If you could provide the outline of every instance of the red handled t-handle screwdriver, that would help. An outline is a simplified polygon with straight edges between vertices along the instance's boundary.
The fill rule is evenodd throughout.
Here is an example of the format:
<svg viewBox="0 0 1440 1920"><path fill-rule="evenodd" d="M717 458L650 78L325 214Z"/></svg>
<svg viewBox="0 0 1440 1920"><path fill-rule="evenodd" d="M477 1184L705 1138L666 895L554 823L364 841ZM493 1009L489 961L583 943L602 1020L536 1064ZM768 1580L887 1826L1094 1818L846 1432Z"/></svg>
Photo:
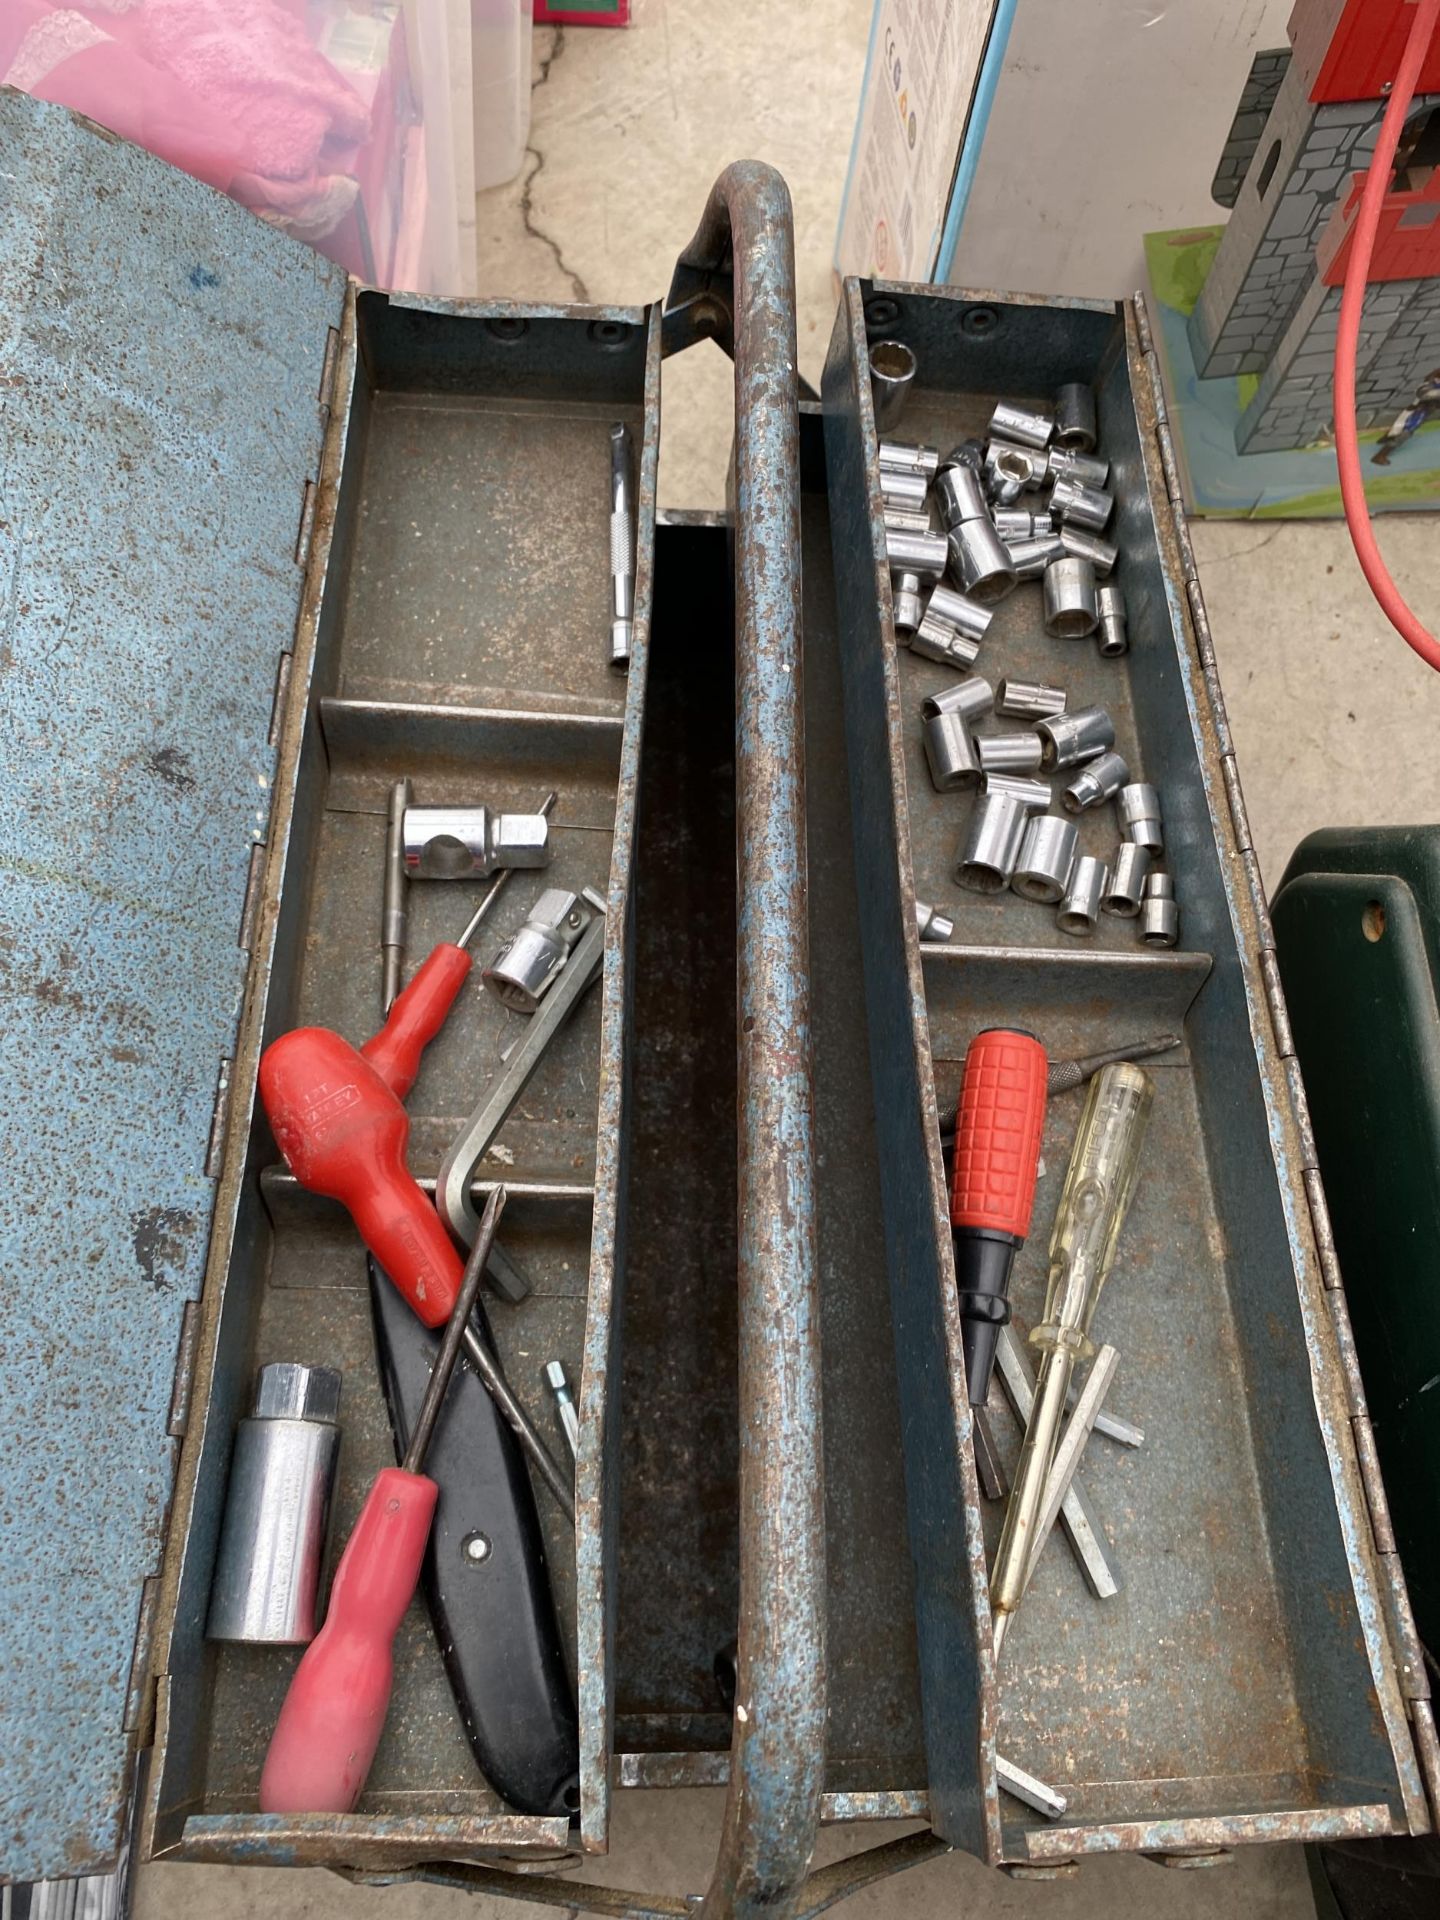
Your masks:
<svg viewBox="0 0 1440 1920"><path fill-rule="evenodd" d="M379 1472L337 1567L324 1626L305 1651L287 1693L261 1774L260 1809L267 1813L349 1813L360 1796L384 1727L393 1681L393 1640L418 1584L439 1488L421 1469L448 1388L506 1196L502 1185L490 1194L402 1465Z"/></svg>
<svg viewBox="0 0 1440 1920"><path fill-rule="evenodd" d="M1029 1232L1046 1106L1047 1057L1037 1038L1022 1029L992 1028L977 1034L967 1051L956 1117L956 1142L950 1209L969 1399L977 1408L987 1401L1000 1329L1010 1320L1008 1288L1014 1257Z"/></svg>
<svg viewBox="0 0 1440 1920"><path fill-rule="evenodd" d="M434 1327L448 1319L460 1284L463 1263L434 1207L407 1170L409 1119L402 1102L416 1080L424 1047L439 1031L472 966L468 945L494 898L494 887L456 943L439 942L394 1003L381 1030L359 1050L332 1030L306 1026L283 1035L266 1049L259 1068L259 1090L274 1136L289 1167L302 1186L345 1204L370 1251L425 1325Z"/></svg>

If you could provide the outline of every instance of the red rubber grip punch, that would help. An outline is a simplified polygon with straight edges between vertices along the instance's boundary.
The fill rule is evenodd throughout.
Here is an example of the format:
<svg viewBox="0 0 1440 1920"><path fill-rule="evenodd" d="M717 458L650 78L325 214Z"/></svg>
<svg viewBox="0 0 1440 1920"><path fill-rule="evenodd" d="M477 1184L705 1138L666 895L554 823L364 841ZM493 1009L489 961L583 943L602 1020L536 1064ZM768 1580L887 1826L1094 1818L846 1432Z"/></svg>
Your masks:
<svg viewBox="0 0 1440 1920"><path fill-rule="evenodd" d="M1014 1257L1030 1229L1045 1113L1048 1059L1036 1037L1019 1029L993 1028L976 1035L967 1052L956 1116L956 1140L950 1207L969 1394L972 1404L983 1406L988 1394L999 1330L1009 1320L1008 1285Z"/></svg>

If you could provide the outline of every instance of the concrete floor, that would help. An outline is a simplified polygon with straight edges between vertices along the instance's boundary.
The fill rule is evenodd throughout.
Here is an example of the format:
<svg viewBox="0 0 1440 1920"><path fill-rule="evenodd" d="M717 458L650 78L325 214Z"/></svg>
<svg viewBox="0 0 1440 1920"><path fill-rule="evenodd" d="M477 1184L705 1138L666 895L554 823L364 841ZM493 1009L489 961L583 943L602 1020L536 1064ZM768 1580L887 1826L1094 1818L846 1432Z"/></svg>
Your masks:
<svg viewBox="0 0 1440 1920"><path fill-rule="evenodd" d="M636 301L663 295L676 252L693 230L711 181L729 159L752 154L784 172L795 201L801 371L817 383L834 311L831 253L868 32L870 0L812 0L802 9L753 0L637 0L630 32L537 32L531 150L521 179L478 200L482 292L529 298ZM1370 598L1338 526L1197 524L1195 537L1263 874L1273 888L1297 839L1321 824L1411 822L1432 817L1440 684L1390 633ZM1221 1871L1167 1874L1133 1857L1093 1860L1074 1881L1043 1885L1011 1882L967 1857L948 1856L856 1897L846 1913L900 1920L941 1911L1078 1920L1083 1916L1288 1920L1313 1911L1298 1849L1247 1848ZM178 1909L211 1920L266 1913L278 1920L426 1920L516 1912L486 1899L414 1885L368 1890L319 1872L161 1867L140 1874L138 1920L163 1920ZM611 1855L585 1875L608 1884L679 1893L703 1891L716 1847L721 1795L697 1793L619 1795ZM660 498L665 505L721 505L732 407L730 364L707 348L666 364ZM1440 622L1433 521L1388 519L1383 544L1422 618ZM982 174L956 264L965 279L967 243L982 255L1010 217L1001 176L987 192ZM821 1859L879 1841L885 1830L822 1834ZM1025 85L1027 63L1018 54L1005 86Z"/></svg>

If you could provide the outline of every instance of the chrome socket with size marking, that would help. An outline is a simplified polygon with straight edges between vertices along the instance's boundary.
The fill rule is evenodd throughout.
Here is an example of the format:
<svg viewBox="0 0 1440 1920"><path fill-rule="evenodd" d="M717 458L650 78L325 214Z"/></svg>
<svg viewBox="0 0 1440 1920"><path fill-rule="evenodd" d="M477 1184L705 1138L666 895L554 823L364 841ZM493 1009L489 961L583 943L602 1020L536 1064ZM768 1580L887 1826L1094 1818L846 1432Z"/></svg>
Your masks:
<svg viewBox="0 0 1440 1920"><path fill-rule="evenodd" d="M1023 803L1007 794L980 794L957 859L955 877L957 884L980 893L999 893L1007 887L1018 857L1028 815Z"/></svg>
<svg viewBox="0 0 1440 1920"><path fill-rule="evenodd" d="M1081 764L1114 747L1115 735L1113 719L1104 708L1095 706L1054 716L1039 722L1037 728L1043 743L1042 765L1047 771Z"/></svg>
<svg viewBox="0 0 1440 1920"><path fill-rule="evenodd" d="M1045 683L1023 681L1004 677L998 684L995 705L996 713L1008 718L1038 720L1053 717L1065 712L1068 698L1066 689Z"/></svg>
<svg viewBox="0 0 1440 1920"><path fill-rule="evenodd" d="M1105 862L1093 856L1081 855L1075 860L1064 897L1057 912L1057 924L1061 931L1078 937L1093 933L1097 924L1102 900L1108 884L1108 870Z"/></svg>
<svg viewBox="0 0 1440 1920"><path fill-rule="evenodd" d="M1097 591L1093 569L1088 561L1063 554L1046 567L1043 578L1043 617L1046 631L1056 637L1066 639L1084 639L1094 632L1098 622Z"/></svg>
<svg viewBox="0 0 1440 1920"><path fill-rule="evenodd" d="M1078 832L1073 822L1058 816L1043 814L1030 819L1026 827L1016 867L1011 879L1012 890L1023 897L1051 904L1058 902L1064 897L1077 852Z"/></svg>
<svg viewBox="0 0 1440 1920"><path fill-rule="evenodd" d="M1158 856L1165 850L1160 802L1156 788L1148 782L1136 782L1124 786L1117 796L1117 805L1124 838L1147 849L1153 855Z"/></svg>
<svg viewBox="0 0 1440 1920"><path fill-rule="evenodd" d="M951 572L965 592L986 605L992 605L1009 595L1017 582L1008 550L987 518L959 522L948 534L948 555Z"/></svg>
<svg viewBox="0 0 1440 1920"><path fill-rule="evenodd" d="M1102 903L1104 911L1125 918L1133 918L1139 915L1143 901L1145 884L1150 871L1151 855L1147 848L1126 840L1119 846L1112 865L1109 885Z"/></svg>
<svg viewBox="0 0 1440 1920"><path fill-rule="evenodd" d="M1124 600L1117 584L1108 581L1098 586L1096 596L1099 621L1097 634L1098 650L1103 657L1112 658L1124 655L1130 649Z"/></svg>

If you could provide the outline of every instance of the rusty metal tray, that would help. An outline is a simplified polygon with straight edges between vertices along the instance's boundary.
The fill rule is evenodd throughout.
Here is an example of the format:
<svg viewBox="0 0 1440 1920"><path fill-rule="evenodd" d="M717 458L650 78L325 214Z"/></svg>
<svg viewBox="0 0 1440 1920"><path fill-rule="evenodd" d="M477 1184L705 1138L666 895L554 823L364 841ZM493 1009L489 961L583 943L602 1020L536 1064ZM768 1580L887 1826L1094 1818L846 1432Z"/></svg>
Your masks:
<svg viewBox="0 0 1440 1920"><path fill-rule="evenodd" d="M1166 475L1173 471L1140 308L847 282L824 380L825 425L871 1066L903 1435L931 1817L940 1833L994 1861L1038 1865L1114 1849L1197 1855L1249 1840L1422 1830L1429 1823L1416 1744L1434 1746L1426 1684L1414 1667L1403 1580L1371 1527L1379 1477L1363 1478L1338 1286L1320 1258L1328 1237L1264 908L1192 563ZM1118 500L1116 530L1133 646L1120 662L1043 633L1036 588L1021 588L999 608L976 670L1064 681L1075 704L1106 703L1133 771L1160 787L1183 918L1182 948L1158 953L1135 943L1133 923L1109 920L1093 940L1068 940L1033 902L962 892L950 877L969 802L933 791L919 746L918 702L947 672L895 646L868 380L869 339L906 341L921 367L903 433L945 447L982 429L997 398L1041 402L1067 379L1093 380ZM1107 1521L1125 1584L1109 1603L1093 1602L1064 1551L1048 1553L1010 1635L999 1679L991 1655L986 1573L1004 1511L977 1498L959 1343L937 1115L953 1105L969 1038L1000 1019L1030 1025L1058 1057L1172 1028L1185 1046L1154 1063L1157 1093L1140 1188L1096 1326L1123 1356L1114 1401L1147 1435L1140 1451L1091 1445L1086 1480ZM1034 1318L1043 1293L1044 1251L1079 1107L1074 1095L1050 1102L1034 1231L1014 1276L1017 1319ZM1065 1792L1069 1811L1053 1825L994 1788L995 1749ZM953 944L921 948L914 928L916 894L954 915ZM1083 850L1108 854L1113 827L1103 808L1082 823Z"/></svg>
<svg viewBox="0 0 1440 1920"><path fill-rule="evenodd" d="M628 988L635 795L644 703L658 429L658 313L417 304L362 291L348 301L336 345L330 433L312 510L309 619L298 634L281 734L277 796L254 916L255 972L233 1073L236 1090L251 1085L257 1047L298 1023L363 1037L379 1023L377 920L389 783L408 773L418 801L523 808L558 787L548 884L605 889L610 903L605 992L588 995L479 1170L510 1187L505 1244L531 1291L490 1313L503 1363L537 1423L549 1428L541 1366L556 1355L580 1378L590 1269L612 1261L631 1036L621 1012ZM259 1116L222 1160L220 1218L234 1205L233 1247L217 1234L201 1316L191 1423L176 1497L175 1536L184 1550L163 1600L148 1846L183 1860L269 1856L370 1865L492 1850L564 1850L570 1822L510 1812L477 1775L423 1609L411 1609L397 1645L395 1697L359 1815L274 1821L254 1812L259 1768L295 1659L272 1649L208 1644L201 1631L231 1436L257 1366L277 1357L325 1359L345 1375L333 1542L342 1540L392 1443L373 1357L363 1254L344 1212L297 1189ZM410 1094L412 1170L427 1181L523 1024L476 985L467 988ZM640 452L637 647L628 680L608 669L608 427L628 422ZM410 883L409 968L464 921L479 892L466 884ZM542 1495L539 1504L563 1638L576 1663L575 1548L563 1515ZM497 935L524 917L528 890L516 886L495 915ZM605 1421L603 1381L584 1404L588 1426ZM247 1126L238 1090L229 1124Z"/></svg>

